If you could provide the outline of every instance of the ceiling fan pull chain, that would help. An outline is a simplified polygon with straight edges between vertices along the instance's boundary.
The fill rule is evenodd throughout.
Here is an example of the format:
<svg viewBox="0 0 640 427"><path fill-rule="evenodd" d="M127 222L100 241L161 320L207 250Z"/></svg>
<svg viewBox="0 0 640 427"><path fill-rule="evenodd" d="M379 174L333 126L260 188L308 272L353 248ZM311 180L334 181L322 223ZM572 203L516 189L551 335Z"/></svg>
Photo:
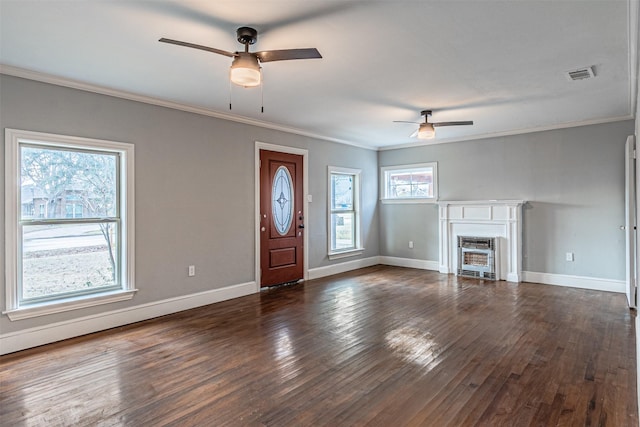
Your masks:
<svg viewBox="0 0 640 427"><path fill-rule="evenodd" d="M232 84L230 80L229 82L229 109L231 112L232 108Z"/></svg>
<svg viewBox="0 0 640 427"><path fill-rule="evenodd" d="M261 113L264 113L264 74L262 71L262 81L260 86L261 88Z"/></svg>

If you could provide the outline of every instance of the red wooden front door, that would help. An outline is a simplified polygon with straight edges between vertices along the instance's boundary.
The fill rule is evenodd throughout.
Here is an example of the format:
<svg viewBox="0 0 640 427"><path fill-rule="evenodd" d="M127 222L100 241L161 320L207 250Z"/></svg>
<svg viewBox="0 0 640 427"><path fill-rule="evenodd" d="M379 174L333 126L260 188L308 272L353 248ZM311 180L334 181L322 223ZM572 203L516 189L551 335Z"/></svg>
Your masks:
<svg viewBox="0 0 640 427"><path fill-rule="evenodd" d="M299 280L303 278L303 259L304 228L303 205L303 157L299 155L262 150L260 150L260 243L261 287L265 287Z"/></svg>

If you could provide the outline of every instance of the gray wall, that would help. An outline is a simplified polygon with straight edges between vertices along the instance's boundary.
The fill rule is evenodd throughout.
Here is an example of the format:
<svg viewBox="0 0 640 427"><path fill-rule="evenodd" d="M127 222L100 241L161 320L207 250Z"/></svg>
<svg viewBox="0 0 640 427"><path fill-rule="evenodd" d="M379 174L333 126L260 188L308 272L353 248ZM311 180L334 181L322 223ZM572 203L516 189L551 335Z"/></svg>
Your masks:
<svg viewBox="0 0 640 427"><path fill-rule="evenodd" d="M438 261L438 218L436 205L378 205L378 167L433 161L438 161L440 198L444 200L495 199L524 199L529 201L524 211L524 270L624 280L624 234L619 228L624 218L624 141L634 130L634 121L620 122L498 138L376 152L267 129L2 75L0 79L0 128L13 128L134 143L136 148L136 285L140 290L133 300L43 317L10 322L6 316L0 317L0 332L5 333L223 287L254 280L254 142L258 141L309 149L309 191L313 197L307 222L310 240L309 267L314 268L359 258L331 261L327 259L327 165L362 169L363 231L366 251L360 258L382 255ZM4 192L4 150L0 150L0 191ZM197 277L186 278L186 266L196 264ZM4 260L4 227L0 227L0 254ZM567 251L575 252L575 262L566 262L564 256ZM0 307L5 307L3 290L0 294ZM0 209L0 223L4 223L4 210ZM414 240L414 249L408 249L408 240Z"/></svg>
<svg viewBox="0 0 640 427"><path fill-rule="evenodd" d="M523 212L523 270L528 271L624 280L624 234L618 227L624 223L624 147L627 136L634 133L634 121L625 121L481 140L399 149L379 152L379 166L386 166L438 161L440 200L524 199L528 201ZM438 211L436 205L380 205L380 255L438 261ZM575 252L575 262L565 261L565 252ZM408 240L414 240L414 249L408 249Z"/></svg>
<svg viewBox="0 0 640 427"><path fill-rule="evenodd" d="M313 197L306 225L309 230L309 267L313 268L355 259L329 261L327 257L327 165L362 169L363 235L366 250L360 258L378 255L377 180L377 152L170 109L3 75L0 79L0 128L12 128L133 143L135 147L136 213L136 286L139 290L133 300L48 316L11 322L4 315L0 319L0 332L5 333L51 323L247 282L254 281L254 159L255 141L309 149L309 192ZM0 150L0 191L4 192L4 150ZM4 227L0 227L0 253L4 260ZM196 265L197 276L187 278L187 265ZM0 307L5 308L3 287L0 297ZM0 223L4 224L4 208L0 212Z"/></svg>

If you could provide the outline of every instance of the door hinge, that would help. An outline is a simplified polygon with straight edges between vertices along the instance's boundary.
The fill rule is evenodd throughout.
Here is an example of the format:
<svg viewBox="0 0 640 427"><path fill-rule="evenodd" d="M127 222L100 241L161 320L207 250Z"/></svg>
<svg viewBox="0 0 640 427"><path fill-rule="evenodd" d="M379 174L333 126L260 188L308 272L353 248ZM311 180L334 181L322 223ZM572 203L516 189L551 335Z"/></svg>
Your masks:
<svg viewBox="0 0 640 427"><path fill-rule="evenodd" d="M261 164L262 162L260 158L259 163L259 168L261 168ZM635 157L635 149L634 151L634 159Z"/></svg>
<svg viewBox="0 0 640 427"><path fill-rule="evenodd" d="M634 159L638 158L636 156L636 149L634 149L633 152L633 159Z"/></svg>

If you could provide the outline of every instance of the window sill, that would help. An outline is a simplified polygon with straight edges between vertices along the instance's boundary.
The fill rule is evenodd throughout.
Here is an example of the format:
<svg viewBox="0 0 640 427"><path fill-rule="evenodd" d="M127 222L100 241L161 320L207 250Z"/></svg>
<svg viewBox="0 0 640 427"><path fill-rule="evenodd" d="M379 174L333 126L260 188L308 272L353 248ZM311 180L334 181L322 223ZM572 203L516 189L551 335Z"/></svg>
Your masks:
<svg viewBox="0 0 640 427"><path fill-rule="evenodd" d="M328 254L329 259L332 260L361 255L364 251L364 248L355 248L357 249L353 249L337 252L332 252Z"/></svg>
<svg viewBox="0 0 640 427"><path fill-rule="evenodd" d="M100 294L71 298L55 302L35 304L5 311L2 313L7 315L11 321L19 320L58 313L99 305L128 300L132 299L137 290L119 290Z"/></svg>
<svg viewBox="0 0 640 427"><path fill-rule="evenodd" d="M402 199L380 199L381 203L386 204L434 204L438 202L438 200L434 198L406 198Z"/></svg>

